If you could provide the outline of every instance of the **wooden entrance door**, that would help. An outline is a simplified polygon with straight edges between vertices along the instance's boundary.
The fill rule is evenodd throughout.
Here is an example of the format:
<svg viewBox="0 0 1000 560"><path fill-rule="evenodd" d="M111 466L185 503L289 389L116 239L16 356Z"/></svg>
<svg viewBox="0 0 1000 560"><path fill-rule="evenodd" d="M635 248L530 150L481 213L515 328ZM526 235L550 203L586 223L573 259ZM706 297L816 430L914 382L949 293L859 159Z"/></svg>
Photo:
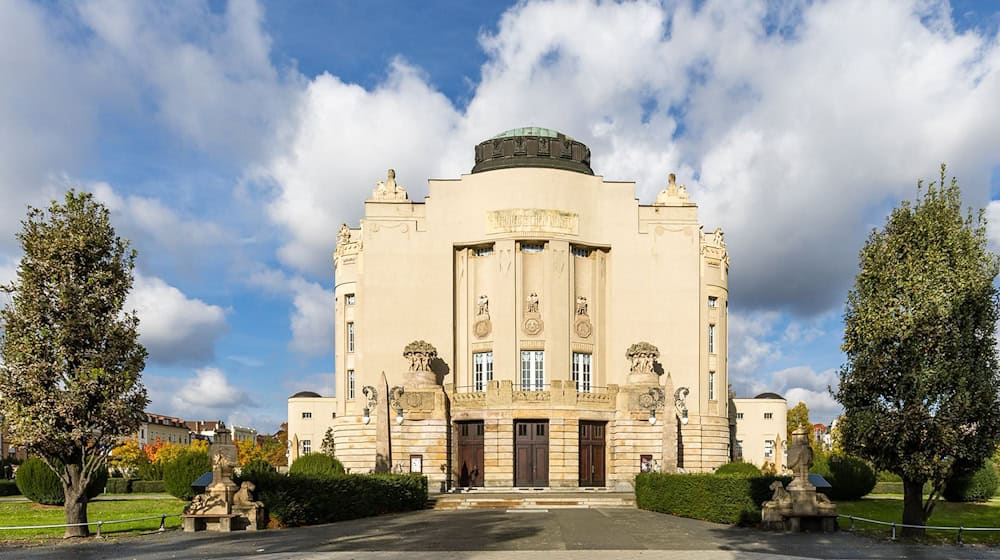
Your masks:
<svg viewBox="0 0 1000 560"><path fill-rule="evenodd" d="M457 462L458 470L458 487L479 487L484 486L484 425L483 421L456 422L457 436L458 458Z"/></svg>
<svg viewBox="0 0 1000 560"><path fill-rule="evenodd" d="M606 423L594 421L581 421L579 428L579 486L584 487L605 486L605 433Z"/></svg>
<svg viewBox="0 0 1000 560"><path fill-rule="evenodd" d="M548 443L549 436L548 421L515 421L515 486L522 487L541 487L548 486L549 481L548 464Z"/></svg>

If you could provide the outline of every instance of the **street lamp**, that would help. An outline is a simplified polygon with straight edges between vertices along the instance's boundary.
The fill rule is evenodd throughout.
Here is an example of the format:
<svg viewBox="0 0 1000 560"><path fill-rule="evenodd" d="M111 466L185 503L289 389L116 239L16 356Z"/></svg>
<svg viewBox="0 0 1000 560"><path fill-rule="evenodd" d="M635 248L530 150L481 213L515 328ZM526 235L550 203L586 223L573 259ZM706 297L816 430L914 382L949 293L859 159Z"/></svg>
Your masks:
<svg viewBox="0 0 1000 560"><path fill-rule="evenodd" d="M404 389L399 386L395 386L390 391L390 407L394 409L396 413L396 422L398 425L402 425L404 421L404 415L401 398L404 393Z"/></svg>

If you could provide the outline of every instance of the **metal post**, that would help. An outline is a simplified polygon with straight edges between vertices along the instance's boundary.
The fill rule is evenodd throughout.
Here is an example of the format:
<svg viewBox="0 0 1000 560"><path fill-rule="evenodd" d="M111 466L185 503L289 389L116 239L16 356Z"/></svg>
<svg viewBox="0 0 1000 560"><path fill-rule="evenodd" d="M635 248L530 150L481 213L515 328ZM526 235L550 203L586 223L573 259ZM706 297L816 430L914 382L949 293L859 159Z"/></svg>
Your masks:
<svg viewBox="0 0 1000 560"><path fill-rule="evenodd" d="M98 521L97 524L97 533L96 538L98 539L102 538L102 531L103 521Z"/></svg>
<svg viewBox="0 0 1000 560"><path fill-rule="evenodd" d="M166 515L162 515L161 518L161 522L159 528L159 532L164 532L165 530L165 521Z"/></svg>
<svg viewBox="0 0 1000 560"><path fill-rule="evenodd" d="M891 540L895 541L896 539L896 524L892 522L891 527Z"/></svg>
<svg viewBox="0 0 1000 560"><path fill-rule="evenodd" d="M963 544L962 537L963 527L960 526L958 529L957 536L957 544L960 546L964 545Z"/></svg>
<svg viewBox="0 0 1000 560"><path fill-rule="evenodd" d="M852 532L855 530L855 520L853 516L849 516L850 524L849 531Z"/></svg>

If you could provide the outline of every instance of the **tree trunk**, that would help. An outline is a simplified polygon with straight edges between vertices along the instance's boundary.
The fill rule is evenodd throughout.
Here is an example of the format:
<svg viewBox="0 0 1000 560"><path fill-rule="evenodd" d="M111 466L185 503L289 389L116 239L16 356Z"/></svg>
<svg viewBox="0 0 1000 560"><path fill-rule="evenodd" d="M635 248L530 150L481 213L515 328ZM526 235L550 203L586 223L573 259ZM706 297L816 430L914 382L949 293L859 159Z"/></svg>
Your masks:
<svg viewBox="0 0 1000 560"><path fill-rule="evenodd" d="M64 485L65 504L64 509L67 524L87 523L87 510L88 498L86 494L86 485L81 476L81 469L79 465L67 465L66 469L70 479L70 485ZM89 528L86 524L81 526L69 526L65 528L64 538L81 537L89 537Z"/></svg>
<svg viewBox="0 0 1000 560"><path fill-rule="evenodd" d="M902 520L903 524L916 525L924 525L926 520L924 516L923 501L922 493L924 481L918 481L910 480L903 478L904 501L903 514ZM909 528L902 528L902 535L905 537L923 537L925 533L925 529Z"/></svg>

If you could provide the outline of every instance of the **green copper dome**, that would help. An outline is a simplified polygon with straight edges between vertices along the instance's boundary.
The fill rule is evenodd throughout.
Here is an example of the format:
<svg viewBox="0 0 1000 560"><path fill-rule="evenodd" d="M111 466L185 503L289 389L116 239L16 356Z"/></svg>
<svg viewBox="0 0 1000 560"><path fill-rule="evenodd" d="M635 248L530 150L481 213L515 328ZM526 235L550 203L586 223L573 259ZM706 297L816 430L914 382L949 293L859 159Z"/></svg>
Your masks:
<svg viewBox="0 0 1000 560"><path fill-rule="evenodd" d="M535 167L558 169L593 175L590 165L591 152L586 145L558 131L542 127L519 127L502 132L478 144L475 149L475 164L471 173L476 173L500 169Z"/></svg>

